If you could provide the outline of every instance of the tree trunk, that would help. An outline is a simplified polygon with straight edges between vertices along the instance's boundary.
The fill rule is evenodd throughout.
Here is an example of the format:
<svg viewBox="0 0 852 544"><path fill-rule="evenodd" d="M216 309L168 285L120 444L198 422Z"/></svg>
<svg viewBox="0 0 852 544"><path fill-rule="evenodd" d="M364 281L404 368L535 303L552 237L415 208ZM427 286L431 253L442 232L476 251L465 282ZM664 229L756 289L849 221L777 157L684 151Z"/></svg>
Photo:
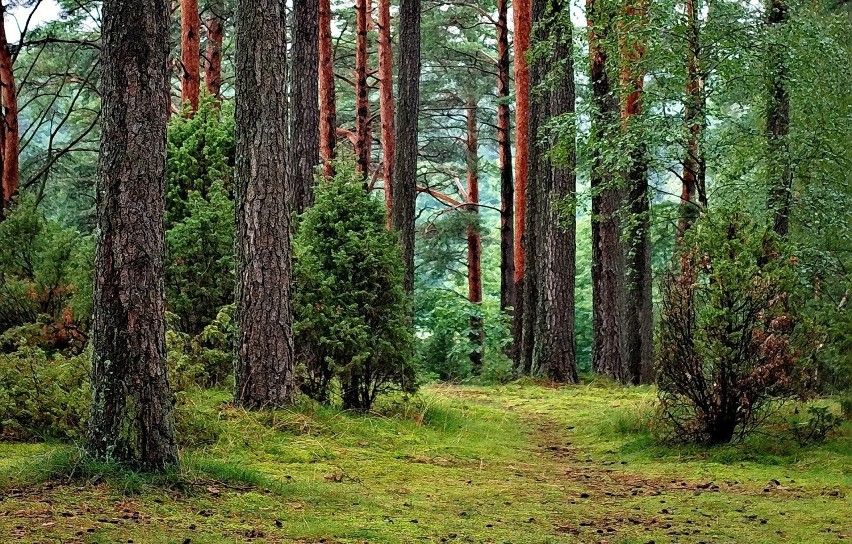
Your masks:
<svg viewBox="0 0 852 544"><path fill-rule="evenodd" d="M222 50L224 34L225 9L224 0L211 0L209 7L210 13L207 20L207 41L206 46L205 85L208 92L213 96L220 100L222 77L221 73L222 57Z"/></svg>
<svg viewBox="0 0 852 544"><path fill-rule="evenodd" d="M676 240L680 243L684 234L693 224L701 211L707 204L705 181L705 164L703 150L703 133L706 122L704 88L704 79L701 69L700 33L697 0L686 0L687 40L687 52L686 61L687 79L684 109L684 120L687 137L686 149L683 165L679 220Z"/></svg>
<svg viewBox="0 0 852 544"><path fill-rule="evenodd" d="M235 111L236 145L235 187L237 275L236 316L238 322L235 401L242 406L253 408L288 404L294 399L294 352L291 325L291 205L285 192L286 182L286 80L281 68L286 63L284 4L279 0L238 0L236 34L236 100Z"/></svg>
<svg viewBox="0 0 852 544"><path fill-rule="evenodd" d="M466 105L467 125L466 156L467 180L467 211L470 215L467 231L468 264L468 281L469 301L474 308L474 313L470 318L470 337L475 347L470 356L472 368L475 375L480 373L482 366L484 335L483 320L481 314L482 292L482 281L481 258L482 248L479 221L479 175L477 105L473 98L469 98Z"/></svg>
<svg viewBox="0 0 852 544"><path fill-rule="evenodd" d="M541 217L541 245L542 261L537 313L539 325L535 341L532 373L559 383L577 383L575 328L575 315L576 225L574 207L576 196L576 148L573 130L546 138L552 148L559 150L559 162L551 158L547 174L540 177ZM551 2L543 22L553 35L552 63L559 77L547 94L545 123L550 118L574 113L575 106L574 72L572 54L572 28L566 5L561 2Z"/></svg>
<svg viewBox="0 0 852 544"><path fill-rule="evenodd" d="M367 39L369 15L367 5L367 0L357 0L356 5L356 45L355 78L356 107L355 130L356 137L355 146L355 154L358 171L363 175L365 180L369 176L370 160L370 147L371 141L370 124L369 89L367 79L367 68L368 60Z"/></svg>
<svg viewBox="0 0 852 544"><path fill-rule="evenodd" d="M17 89L13 71L12 58L5 30L5 25L0 24L0 85L2 89L0 96L4 113L2 130L3 134L2 160L2 191L3 201L0 207L7 207L13 197L17 194L19 186L19 135ZM0 4L0 18L4 17L5 7Z"/></svg>
<svg viewBox="0 0 852 544"><path fill-rule="evenodd" d="M293 8L292 66L290 87L292 108L291 113L290 162L290 200L293 204L295 213L301 214L314 203L314 169L320 162L319 151L320 143L319 139L320 121L318 79L319 75L319 0L301 0L294 3Z"/></svg>
<svg viewBox="0 0 852 544"><path fill-rule="evenodd" d="M174 430L173 399L168 383L166 364L164 282L164 220L166 169L166 124L169 113L167 72L169 8L165 0L104 0L102 9L101 92L101 146L97 194L98 238L95 265L94 310L92 329L93 357L93 402L86 444L88 453L103 460L116 460L143 470L159 470L178 463L178 453Z"/></svg>
<svg viewBox="0 0 852 544"><path fill-rule="evenodd" d="M380 107L383 177L388 227L393 226L391 217L393 202L393 178L395 146L394 121L393 70L392 66L393 56L391 34L390 0L378 0L378 7L379 87L380 91Z"/></svg>
<svg viewBox="0 0 852 544"><path fill-rule="evenodd" d="M404 289L410 296L413 292L414 282L414 255L415 207L417 180L419 98L420 78L420 20L421 0L400 0L399 17L399 50L398 95L395 123L395 144L393 206L392 213L393 227L399 232L405 269L404 280Z"/></svg>
<svg viewBox="0 0 852 544"><path fill-rule="evenodd" d="M498 0L497 5L498 14L497 27L497 96L498 100L497 113L498 163L499 164L501 199L500 234L501 276L500 307L503 312L516 306L515 291L514 264L514 194L512 164L510 94L510 66L507 12L508 0Z"/></svg>
<svg viewBox="0 0 852 544"><path fill-rule="evenodd" d="M525 57L530 45L531 21L531 0L515 0L513 7L514 35L514 61L516 108L516 119L514 213L514 276L516 304L513 323L515 355L515 365L520 371L524 370L521 352L521 341L523 336L524 304L525 254L526 198L529 144L529 119L530 91L529 68Z"/></svg>
<svg viewBox="0 0 852 544"><path fill-rule="evenodd" d="M790 113L789 96L787 89L787 71L785 63L783 46L778 36L770 36L769 44L769 96L766 126L769 154L768 164L769 184L768 208L774 217L774 231L781 236L786 236L789 229L789 220L792 202L792 177L787 140L789 129L789 117ZM785 0L769 0L767 23L769 33L780 34L787 20L788 7Z"/></svg>
<svg viewBox="0 0 852 544"><path fill-rule="evenodd" d="M331 13L330 0L319 0L319 85L320 107L320 157L324 164L326 177L333 175L332 161L335 155L336 135L337 124L336 119L336 101L334 67L334 57L331 27Z"/></svg>
<svg viewBox="0 0 852 544"><path fill-rule="evenodd" d="M196 111L198 106L200 87L200 24L198 0L181 0L181 45L182 83L181 90L182 104L190 104L190 115Z"/></svg>
<svg viewBox="0 0 852 544"><path fill-rule="evenodd" d="M637 133L627 140L630 144L628 165L625 174L630 215L626 260L627 267L626 349L628 371L633 384L653 382L653 323L650 227L650 214L647 149L644 136L641 132L641 121L645 71L643 65L647 44L645 33L647 24L647 0L632 0L624 5L620 28L622 36L620 41L622 50L620 80L623 96L621 109L622 129L626 134Z"/></svg>
<svg viewBox="0 0 852 544"><path fill-rule="evenodd" d="M614 16L607 11L605 0L587 0L586 6L589 30L590 72L593 95L592 119L593 163L590 177L592 196L592 247L593 334L592 363L594 371L608 375L618 381L625 382L630 378L626 367L624 325L625 313L625 267L618 214L623 201L623 192L616 167L606 160L601 148L614 140L618 129L619 102L613 91L608 73L606 44Z"/></svg>

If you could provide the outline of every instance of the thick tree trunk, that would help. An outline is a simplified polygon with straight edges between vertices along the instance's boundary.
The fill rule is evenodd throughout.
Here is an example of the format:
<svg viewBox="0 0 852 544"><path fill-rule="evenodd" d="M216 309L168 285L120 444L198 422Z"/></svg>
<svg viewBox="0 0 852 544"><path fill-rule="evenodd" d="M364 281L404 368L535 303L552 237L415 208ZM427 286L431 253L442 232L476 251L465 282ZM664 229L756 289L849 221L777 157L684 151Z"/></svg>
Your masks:
<svg viewBox="0 0 852 544"><path fill-rule="evenodd" d="M526 251L525 231L527 206L526 202L529 143L530 76L526 56L530 44L531 22L531 0L515 0L513 5L514 39L513 43L514 53L515 91L516 96L515 113L516 118L514 212L514 276L516 304L513 323L515 356L515 367L524 372L524 358L521 353L523 332L524 287Z"/></svg>
<svg viewBox="0 0 852 544"><path fill-rule="evenodd" d="M181 0L181 45L182 83L181 90L182 104L190 104L190 115L196 111L198 106L200 87L200 24L198 0Z"/></svg>
<svg viewBox="0 0 852 544"><path fill-rule="evenodd" d="M19 186L19 134L17 88L14 76L11 54L5 31L5 25L0 24L0 84L3 111L2 142L3 146L1 151L3 155L2 167L2 192L3 200L0 207L7 207L12 198L17 194ZM0 23L5 13L5 7L0 4Z"/></svg>
<svg viewBox="0 0 852 544"><path fill-rule="evenodd" d="M576 383L578 379L576 366L575 319L576 224L573 203L576 197L576 148L573 132L563 133L545 139L552 148L559 149L559 162L549 161L548 170L536 183L540 183L541 243L542 263L539 284L537 319L539 323L535 340L532 373L560 383ZM548 5L544 21L553 38L552 65L559 77L547 94L545 123L550 118L574 113L575 106L574 72L572 54L572 28L566 5L560 1Z"/></svg>
<svg viewBox="0 0 852 544"><path fill-rule="evenodd" d="M319 150L320 144L320 120L318 83L319 71L319 0L300 0L294 3L293 12L292 74L290 87L292 110L291 108L290 167L289 177L290 185L290 200L293 204L295 213L301 214L314 203L314 169L320 162Z"/></svg>
<svg viewBox="0 0 852 544"><path fill-rule="evenodd" d="M94 311L92 327L93 357L93 403L85 449L99 459L116 460L144 470L160 470L179 461L174 429L173 400L167 379L165 333L164 272L164 227L167 108L168 5L165 0L104 0L102 9L101 92L101 145L97 196L98 240L95 264Z"/></svg>
<svg viewBox="0 0 852 544"><path fill-rule="evenodd" d="M684 234L693 224L701 211L707 204L705 184L705 164L703 150L703 133L706 122L704 88L704 79L701 69L700 33L697 0L686 0L687 44L686 69L687 73L686 93L684 107L684 120L687 138L682 176L682 189L680 203L680 214L676 240L680 243Z"/></svg>
<svg viewBox="0 0 852 544"><path fill-rule="evenodd" d="M769 54L769 95L766 126L769 154L768 162L769 188L768 208L774 219L774 231L781 236L788 234L792 200L792 176L787 139L789 131L789 119L790 113L789 94L787 88L787 70L785 64L783 47L778 36L771 36ZM769 0L767 20L768 32L778 34L782 31L787 19L788 6L784 0Z"/></svg>
<svg viewBox="0 0 852 544"><path fill-rule="evenodd" d="M415 204L417 188L418 129L420 74L420 20L421 0L400 0L399 17L399 57L397 110L395 120L396 142L393 177L394 181L392 217L393 227L399 232L405 269L404 280L404 288L408 294L412 294L414 285L414 258Z"/></svg>
<svg viewBox="0 0 852 544"><path fill-rule="evenodd" d="M367 39L369 15L367 4L367 0L357 0L356 5L356 48L355 71L356 112L355 125L355 152L357 168L366 179L369 174L371 137L370 123L369 90L367 79L367 68L368 60Z"/></svg>
<svg viewBox="0 0 852 544"><path fill-rule="evenodd" d="M209 4L209 13L206 24L207 30L205 77L205 85L208 92L217 99L221 99L222 67L222 50L224 34L225 9L224 0L212 0Z"/></svg>
<svg viewBox="0 0 852 544"><path fill-rule="evenodd" d="M286 191L286 80L281 68L286 62L286 47L284 41L284 4L279 0L238 0L236 34L236 104L235 108L236 152L235 185L237 276L236 317L238 322L235 399L238 404L251 408L288 404L294 399L294 352L291 325L291 208Z"/></svg>
<svg viewBox="0 0 852 544"><path fill-rule="evenodd" d="M392 226L391 216L393 203L393 178L395 146L394 121L393 68L392 69L393 56L391 34L390 0L379 0L378 5L379 84L380 92L380 106L383 176L388 227Z"/></svg>
<svg viewBox="0 0 852 544"><path fill-rule="evenodd" d="M336 118L336 101L334 67L334 57L331 27L331 13L330 0L319 0L319 86L320 108L320 157L324 163L326 176L332 176L333 170L331 162L335 157L336 134L337 125Z"/></svg>
<svg viewBox="0 0 852 544"><path fill-rule="evenodd" d="M498 14L497 25L497 95L498 99L497 114L498 161L500 176L501 205L500 226L501 284L500 296L500 308L504 311L515 307L514 246L514 194L512 164L510 94L510 67L508 18L507 13L508 0L498 0L497 5Z"/></svg>
<svg viewBox="0 0 852 544"><path fill-rule="evenodd" d="M467 184L467 212L471 215L467 229L468 269L468 295L470 303L475 307L475 313L470 318L470 337L476 348L470 355L471 364L474 374L479 374L482 366L484 335L483 321L480 308L482 301L482 276L481 261L482 247L479 222L479 169L478 146L477 105L473 98L469 98L466 105L467 127L466 154Z"/></svg>
<svg viewBox="0 0 852 544"><path fill-rule="evenodd" d="M593 329L592 364L594 370L625 383L630 377L626 367L624 327L625 315L625 267L618 214L623 201L623 189L615 166L605 159L601 147L614 140L618 129L619 101L613 90L607 70L607 40L612 24L613 14L608 12L605 0L587 0L586 5L589 30L590 74L593 89L592 132L594 155L591 175L592 205L592 261Z"/></svg>
<svg viewBox="0 0 852 544"><path fill-rule="evenodd" d="M625 174L630 215L626 258L627 270L626 344L627 366L633 384L651 383L653 379L653 323L650 227L650 213L647 150L644 136L639 132L638 137L628 138L632 146L629 152L629 161ZM632 0L623 6L621 26L621 69L620 80L623 98L621 108L622 130L627 133L640 131L645 71L643 65L646 50L647 0Z"/></svg>

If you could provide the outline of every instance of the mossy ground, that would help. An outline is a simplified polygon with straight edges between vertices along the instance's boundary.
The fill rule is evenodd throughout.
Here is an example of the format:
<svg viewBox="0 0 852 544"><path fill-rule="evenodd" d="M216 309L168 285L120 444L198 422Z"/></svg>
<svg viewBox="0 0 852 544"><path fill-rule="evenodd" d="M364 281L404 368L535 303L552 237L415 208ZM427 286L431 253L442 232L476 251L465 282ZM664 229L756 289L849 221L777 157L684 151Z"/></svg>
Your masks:
<svg viewBox="0 0 852 544"><path fill-rule="evenodd" d="M599 383L559 388L524 383L495 387L431 386L407 402L386 403L377 415L354 415L308 404L286 411L248 413L226 404L228 392L207 391L193 396L199 412L192 425L206 441L184 449L181 472L154 478L82 461L73 447L47 444L0 444L0 542L271 543L387 543L434 542L543 543L568 542L801 543L852 540L852 430L848 423L830 442L803 448L777 434L756 436L742 445L705 449L662 446L652 435L654 390L647 388L622 388Z"/></svg>

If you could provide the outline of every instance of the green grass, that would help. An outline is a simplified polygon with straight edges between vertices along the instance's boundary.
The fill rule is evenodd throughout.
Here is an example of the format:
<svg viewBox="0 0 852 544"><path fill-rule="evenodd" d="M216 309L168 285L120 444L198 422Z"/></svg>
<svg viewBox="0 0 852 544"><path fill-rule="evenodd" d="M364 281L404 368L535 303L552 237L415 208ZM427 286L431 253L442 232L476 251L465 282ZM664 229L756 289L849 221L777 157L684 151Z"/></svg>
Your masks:
<svg viewBox="0 0 852 544"><path fill-rule="evenodd" d="M85 460L74 446L45 444L0 444L0 542L76 542L197 543L246 542L355 543L460 542L529 543L584 542L709 542L789 543L832 542L851 537L852 431L848 422L838 435L823 444L800 447L771 427L772 435L757 435L740 445L707 449L664 446L655 437L654 390L649 388L620 388L599 381L560 389L519 382L499 387L429 387L408 402L388 401L374 415L354 415L306 402L290 410L249 413L228 405L228 392L208 391L192 395L194 416L180 424L191 444L183 450L181 470L155 477Z"/></svg>

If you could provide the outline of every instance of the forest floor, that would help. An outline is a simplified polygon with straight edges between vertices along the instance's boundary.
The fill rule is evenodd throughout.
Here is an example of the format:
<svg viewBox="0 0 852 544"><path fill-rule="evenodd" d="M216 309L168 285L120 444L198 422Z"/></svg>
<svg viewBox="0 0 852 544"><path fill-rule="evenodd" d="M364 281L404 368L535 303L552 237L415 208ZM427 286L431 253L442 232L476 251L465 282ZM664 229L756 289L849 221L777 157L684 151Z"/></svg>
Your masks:
<svg viewBox="0 0 852 544"><path fill-rule="evenodd" d="M742 445L705 449L664 447L652 437L654 389L624 388L593 383L559 388L522 383L496 387L429 386L409 402L386 403L377 414L362 416L307 404L292 410L248 414L227 404L226 391L208 391L191 396L200 415L182 425L200 443L183 448L181 473L158 478L122 472L108 466L74 465L77 455L73 447L47 444L0 444L0 542L125 543L406 543L429 542L536 543L577 542L642 543L811 543L852 541L852 426L848 421L837 436L819 446L801 447L777 434L759 434Z"/></svg>

